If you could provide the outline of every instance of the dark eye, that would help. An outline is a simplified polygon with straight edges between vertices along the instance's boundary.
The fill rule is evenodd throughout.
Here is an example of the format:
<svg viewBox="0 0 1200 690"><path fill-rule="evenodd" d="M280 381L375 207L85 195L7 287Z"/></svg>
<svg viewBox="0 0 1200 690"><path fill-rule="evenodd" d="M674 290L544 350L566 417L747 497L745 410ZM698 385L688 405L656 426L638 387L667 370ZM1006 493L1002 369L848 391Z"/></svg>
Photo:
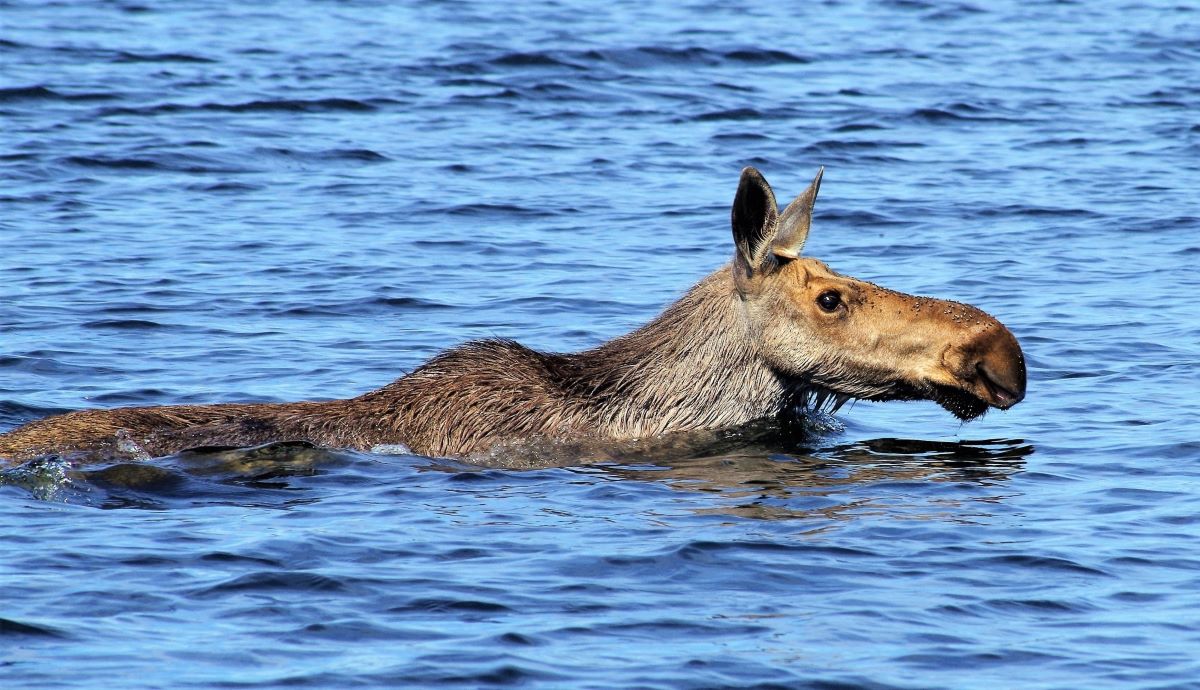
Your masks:
<svg viewBox="0 0 1200 690"><path fill-rule="evenodd" d="M835 291L825 291L817 299L817 303L821 309L827 312L834 312L841 304L841 298L839 293Z"/></svg>

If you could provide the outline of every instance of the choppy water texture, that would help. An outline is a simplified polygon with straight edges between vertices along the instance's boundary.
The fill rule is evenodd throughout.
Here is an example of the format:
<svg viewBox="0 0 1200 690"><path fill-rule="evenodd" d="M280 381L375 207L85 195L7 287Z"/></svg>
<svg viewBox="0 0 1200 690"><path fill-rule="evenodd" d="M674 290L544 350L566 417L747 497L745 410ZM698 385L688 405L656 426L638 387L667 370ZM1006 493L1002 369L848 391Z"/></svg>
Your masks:
<svg viewBox="0 0 1200 690"><path fill-rule="evenodd" d="M798 193L820 165L828 166L809 251L841 271L903 290L974 302L1010 325L1029 355L1030 397L1015 409L963 426L931 403L856 405L840 414L846 429L797 444L736 439L699 456L630 455L618 464L512 471L402 455L373 455L284 446L80 468L44 461L5 470L0 488L0 684L6 688L379 687L709 688L1200 688L1200 395L1200 272L1200 11L1190 2L540 2L59 2L7 0L0 15L0 429L65 409L134 404L345 397L386 383L440 349L473 337L506 336L552 351L587 347L640 324L732 253L727 212L741 166L759 165L783 196Z"/></svg>

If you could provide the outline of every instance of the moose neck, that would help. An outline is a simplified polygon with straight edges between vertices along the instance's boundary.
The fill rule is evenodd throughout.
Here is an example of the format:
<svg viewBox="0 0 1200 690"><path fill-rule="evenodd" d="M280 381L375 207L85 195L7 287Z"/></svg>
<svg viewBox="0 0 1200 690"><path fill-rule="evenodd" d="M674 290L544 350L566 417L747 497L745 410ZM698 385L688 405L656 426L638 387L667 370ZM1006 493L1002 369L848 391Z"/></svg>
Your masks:
<svg viewBox="0 0 1200 690"><path fill-rule="evenodd" d="M767 366L756 353L732 279L731 269L728 265L704 279L651 323L591 350L564 356L560 363L564 386L600 428L615 436L642 437L670 432L735 426L778 413L790 399L791 387Z"/></svg>

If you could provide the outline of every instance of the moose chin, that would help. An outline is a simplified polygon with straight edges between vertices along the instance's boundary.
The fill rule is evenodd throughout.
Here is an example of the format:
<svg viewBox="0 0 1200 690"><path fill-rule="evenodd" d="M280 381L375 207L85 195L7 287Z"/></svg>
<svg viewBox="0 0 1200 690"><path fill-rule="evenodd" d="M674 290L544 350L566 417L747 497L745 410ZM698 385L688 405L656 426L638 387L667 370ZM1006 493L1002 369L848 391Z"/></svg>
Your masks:
<svg viewBox="0 0 1200 690"><path fill-rule="evenodd" d="M785 420L815 406L835 411L847 400L933 400L963 421L979 417L991 408L1008 409L1023 399L1027 385L1023 353L1013 334L997 320L971 305L896 292L837 273L819 260L800 255L809 230L822 173L781 212L770 186L756 168L745 168L732 205L733 257L648 324L587 351L567 354L537 352L508 339L480 340L449 349L384 387L350 399L288 403L185 405L79 411L34 421L0 436L0 457L14 462L52 454L92 459L161 456L200 446L249 446L278 441L303 441L322 446L367 450L380 445L401 445L423 455L467 457L499 446L537 439L585 439L618 442L682 432L733 428L766 420Z"/></svg>

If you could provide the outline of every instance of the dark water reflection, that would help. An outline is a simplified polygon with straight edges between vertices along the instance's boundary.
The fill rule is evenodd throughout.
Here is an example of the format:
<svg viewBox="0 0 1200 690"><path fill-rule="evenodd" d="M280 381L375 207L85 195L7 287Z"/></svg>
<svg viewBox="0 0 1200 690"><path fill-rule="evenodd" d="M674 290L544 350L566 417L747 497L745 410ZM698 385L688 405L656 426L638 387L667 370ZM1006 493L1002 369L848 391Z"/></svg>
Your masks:
<svg viewBox="0 0 1200 690"><path fill-rule="evenodd" d="M999 484L1023 469L1025 460L1034 450L1019 440L997 440L938 442L902 439L874 439L825 448L811 454L785 453L766 445L754 445L718 455L674 459L645 466L618 466L605 469L617 477L647 481L661 481L680 490L719 493L723 499L721 507L704 509L709 513L761 519L824 518L850 518L866 512L887 512L895 509L897 500L911 508L931 500L939 502L938 493L928 482L970 483L985 486ZM945 503L930 508L930 516L945 514ZM994 500L999 498L974 496L968 500Z"/></svg>
<svg viewBox="0 0 1200 690"><path fill-rule="evenodd" d="M586 468L607 478L660 483L681 491L720 493L723 505L708 512L763 519L809 518L818 515L828 518L850 518L864 511L883 509L903 495L916 505L937 494L930 482L996 486L1023 469L1034 448L1018 439L961 440L948 442L888 438L865 440L803 452L794 451L796 439L779 435L778 431L765 428L738 433L715 443L681 443L678 439L633 449L611 449L603 463L591 465L559 458L544 467ZM19 486L47 500L79 501L104 508L164 509L189 505L226 503L281 508L319 501L323 480L339 487L352 479L348 469L373 459L370 455L325 449L299 442L269 444L251 449L203 448L149 462L124 462L76 467L53 457L0 471L0 484ZM536 470L526 458L519 467L489 467L445 459L395 456L419 472L433 471L464 478L472 473L518 473Z"/></svg>

